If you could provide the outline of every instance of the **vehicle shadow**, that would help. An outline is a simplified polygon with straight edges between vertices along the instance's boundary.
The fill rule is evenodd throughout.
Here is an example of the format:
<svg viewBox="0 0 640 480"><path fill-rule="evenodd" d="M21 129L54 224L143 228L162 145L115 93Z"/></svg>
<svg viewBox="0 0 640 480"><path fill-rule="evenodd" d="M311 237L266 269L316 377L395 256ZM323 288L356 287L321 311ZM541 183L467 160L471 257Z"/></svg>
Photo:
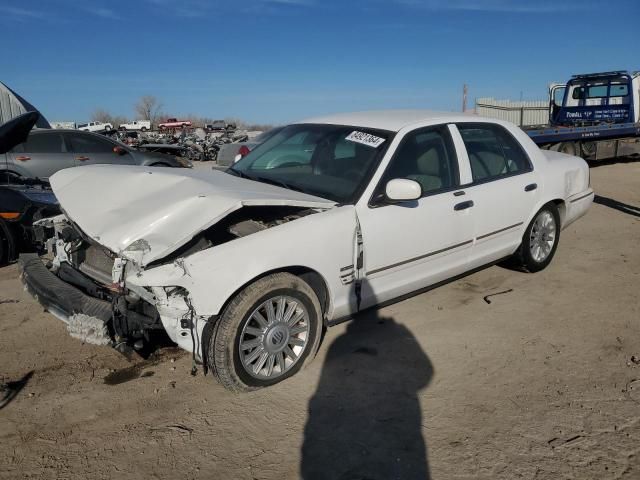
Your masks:
<svg viewBox="0 0 640 480"><path fill-rule="evenodd" d="M624 157L618 157L610 159L604 160L586 160L590 168L596 168L601 167L618 164L622 164L635 163L640 161L640 155L631 155Z"/></svg>
<svg viewBox="0 0 640 480"><path fill-rule="evenodd" d="M594 202L595 203L608 207L633 216L640 217L640 207L638 207L620 202L616 200L607 197L603 197L599 195L595 195Z"/></svg>
<svg viewBox="0 0 640 480"><path fill-rule="evenodd" d="M2 409L14 400L21 390L26 386L30 379L33 375L34 371L30 371L21 378L21 379L11 382L4 384L0 384L0 409Z"/></svg>
<svg viewBox="0 0 640 480"><path fill-rule="evenodd" d="M356 315L342 335L334 340L328 349L318 387L308 406L308 419L305 427L300 476L306 480L313 479L359 480L370 479L430 479L425 440L422 435L423 421L418 393L428 386L433 376L433 366L413 335L407 328L395 322L393 318L380 316L378 309Z"/></svg>

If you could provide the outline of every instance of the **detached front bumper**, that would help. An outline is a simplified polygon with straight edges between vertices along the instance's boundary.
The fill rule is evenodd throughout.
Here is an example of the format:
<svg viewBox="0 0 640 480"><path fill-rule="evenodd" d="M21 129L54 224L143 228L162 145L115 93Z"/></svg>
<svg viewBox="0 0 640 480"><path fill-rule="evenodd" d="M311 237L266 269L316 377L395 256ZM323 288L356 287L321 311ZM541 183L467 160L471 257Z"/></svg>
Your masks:
<svg viewBox="0 0 640 480"><path fill-rule="evenodd" d="M37 254L20 254L19 261L20 278L27 290L43 305L45 309L67 323L74 314L82 314L100 319L105 323L109 322L112 317L112 307L109 302L90 297L75 287L65 282L49 271L40 259Z"/></svg>
<svg viewBox="0 0 640 480"><path fill-rule="evenodd" d="M46 310L65 323L71 335L88 343L103 345L111 343L111 339L106 324L111 321L113 313L111 303L88 296L77 288L63 281L47 268L36 254L21 254L18 261L21 281L29 292Z"/></svg>

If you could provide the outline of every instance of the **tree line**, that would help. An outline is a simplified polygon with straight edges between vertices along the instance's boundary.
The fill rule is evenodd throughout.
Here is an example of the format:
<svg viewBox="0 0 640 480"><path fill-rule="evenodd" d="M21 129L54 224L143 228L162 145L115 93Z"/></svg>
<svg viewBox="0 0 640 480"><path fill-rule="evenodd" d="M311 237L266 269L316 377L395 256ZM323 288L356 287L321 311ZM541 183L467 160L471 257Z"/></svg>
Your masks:
<svg viewBox="0 0 640 480"><path fill-rule="evenodd" d="M169 118L177 118L191 121L193 126L201 126L212 123L220 118L204 117L192 114L182 115L175 115L167 113L163 110L163 103L156 97L152 95L144 95L134 104L134 111L136 115L135 120L150 120L153 126ZM111 123L116 129L120 124L129 123L130 119L122 115L114 115L106 109L102 108L96 108L92 114L91 121L106 123ZM265 131L274 127L268 124L249 124L237 118L224 118L225 122L234 124L239 128L254 131Z"/></svg>

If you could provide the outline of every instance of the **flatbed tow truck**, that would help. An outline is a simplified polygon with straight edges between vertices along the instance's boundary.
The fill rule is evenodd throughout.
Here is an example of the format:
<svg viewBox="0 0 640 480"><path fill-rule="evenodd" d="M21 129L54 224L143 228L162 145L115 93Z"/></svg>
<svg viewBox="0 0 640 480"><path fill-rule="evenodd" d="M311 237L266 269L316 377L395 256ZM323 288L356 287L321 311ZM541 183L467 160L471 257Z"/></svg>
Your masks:
<svg viewBox="0 0 640 480"><path fill-rule="evenodd" d="M640 154L640 72L613 71L609 72L575 75L565 84L552 84L549 91L549 125L524 127L524 130L540 148L558 151L573 155L578 155L588 160L602 160Z"/></svg>

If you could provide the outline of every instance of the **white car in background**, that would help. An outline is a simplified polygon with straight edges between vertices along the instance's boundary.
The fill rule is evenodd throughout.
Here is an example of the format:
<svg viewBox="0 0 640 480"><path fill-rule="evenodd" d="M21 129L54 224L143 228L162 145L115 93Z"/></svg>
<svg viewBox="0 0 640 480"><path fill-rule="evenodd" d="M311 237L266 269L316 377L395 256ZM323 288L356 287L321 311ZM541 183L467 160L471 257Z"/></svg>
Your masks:
<svg viewBox="0 0 640 480"><path fill-rule="evenodd" d="M593 200L587 163L577 157L539 149L522 130L510 123L478 117L420 111L389 111L334 115L286 126L225 172L100 166L64 170L51 177L51 184L65 214L41 222L55 227L54 260L49 267L36 257L21 256L22 280L50 312L67 322L70 333L87 341L139 347L155 331L163 328L172 340L208 366L223 386L238 392L272 385L298 372L316 354L324 328L371 307L401 298L478 268L512 256L530 273L544 269L554 257L562 229L586 213Z"/></svg>
<svg viewBox="0 0 640 480"><path fill-rule="evenodd" d="M143 132L151 130L151 122L148 120L139 120L128 123L119 124L119 130L141 131Z"/></svg>
<svg viewBox="0 0 640 480"><path fill-rule="evenodd" d="M100 132L104 131L113 130L113 126L111 123L95 122L90 122L83 124L78 124L77 129L83 131L96 132Z"/></svg>

